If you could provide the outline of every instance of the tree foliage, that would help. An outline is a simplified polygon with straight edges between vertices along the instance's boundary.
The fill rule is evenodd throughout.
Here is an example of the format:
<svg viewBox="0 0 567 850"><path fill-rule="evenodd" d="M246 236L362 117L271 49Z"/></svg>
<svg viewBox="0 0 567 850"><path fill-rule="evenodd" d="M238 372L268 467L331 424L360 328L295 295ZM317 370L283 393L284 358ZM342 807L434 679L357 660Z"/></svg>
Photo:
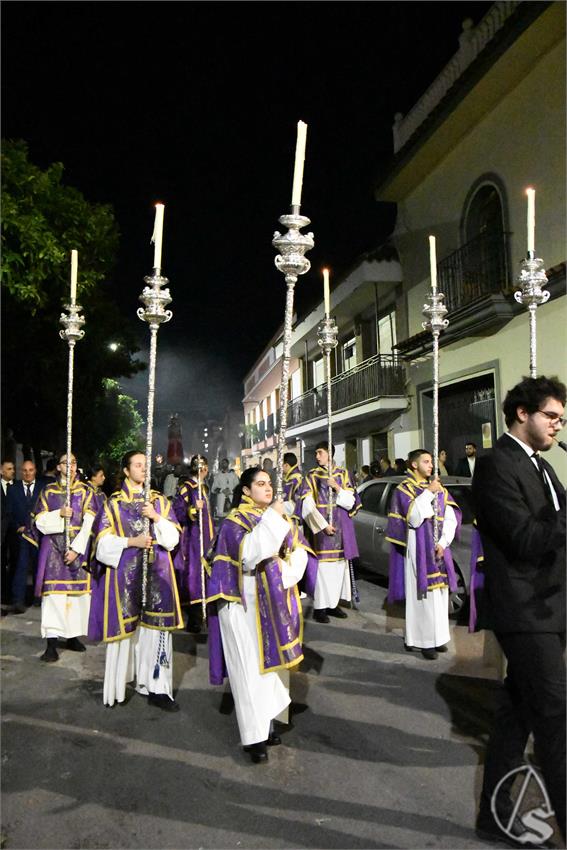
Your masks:
<svg viewBox="0 0 567 850"><path fill-rule="evenodd" d="M138 347L133 325L121 316L112 297L110 276L119 244L119 232L111 206L89 203L77 189L63 184L64 166L58 162L43 171L29 161L26 142L5 140L2 145L2 246L3 426L12 430L17 441L36 449L57 450L65 445L68 356L68 346L59 337L60 315L68 299L71 249L79 251L78 299L86 319L85 336L75 347L75 380L73 414L73 446L84 462L97 458L103 442L97 427L115 419L116 429L109 428L106 448L120 440L120 426L130 435L139 424L134 415L133 400L119 394L106 380L130 376L145 366L132 358ZM110 351L109 341L118 343L117 351Z"/></svg>

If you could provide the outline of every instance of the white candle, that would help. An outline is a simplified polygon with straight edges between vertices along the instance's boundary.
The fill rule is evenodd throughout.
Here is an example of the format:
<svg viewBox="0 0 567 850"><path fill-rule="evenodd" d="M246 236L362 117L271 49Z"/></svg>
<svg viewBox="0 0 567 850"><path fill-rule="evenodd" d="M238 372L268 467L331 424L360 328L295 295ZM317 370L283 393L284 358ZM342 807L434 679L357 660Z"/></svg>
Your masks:
<svg viewBox="0 0 567 850"><path fill-rule="evenodd" d="M526 191L528 201L527 210L527 251L535 254L535 190L529 187Z"/></svg>
<svg viewBox="0 0 567 850"><path fill-rule="evenodd" d="M323 269L324 293L324 303L325 315L328 319L330 315L330 300L329 277L329 269Z"/></svg>
<svg viewBox="0 0 567 850"><path fill-rule="evenodd" d="M303 176L305 153L307 124L300 120L297 125L297 135L294 170L292 194L291 204L299 206L301 203L301 197Z"/></svg>
<svg viewBox="0 0 567 850"><path fill-rule="evenodd" d="M161 270L162 241L163 235L164 205L158 202L155 206L155 218L154 229L151 242L154 242L154 260L153 267Z"/></svg>
<svg viewBox="0 0 567 850"><path fill-rule="evenodd" d="M437 289L437 272L436 249L436 237L429 235L430 257L430 270L431 284L433 292L436 293Z"/></svg>
<svg viewBox="0 0 567 850"><path fill-rule="evenodd" d="M71 286L70 290L71 302L74 304L76 301L77 285L78 263L78 251L74 249L71 252Z"/></svg>

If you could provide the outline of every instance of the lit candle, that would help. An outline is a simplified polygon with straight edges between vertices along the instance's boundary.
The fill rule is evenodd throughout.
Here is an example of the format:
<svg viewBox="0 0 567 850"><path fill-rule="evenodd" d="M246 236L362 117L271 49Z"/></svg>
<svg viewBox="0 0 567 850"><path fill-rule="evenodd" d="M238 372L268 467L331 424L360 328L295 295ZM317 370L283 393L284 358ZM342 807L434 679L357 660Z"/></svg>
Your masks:
<svg viewBox="0 0 567 850"><path fill-rule="evenodd" d="M78 251L74 249L71 252L71 291L70 289L71 302L74 304L76 301L77 285L78 263Z"/></svg>
<svg viewBox="0 0 567 850"><path fill-rule="evenodd" d="M324 303L325 315L328 319L330 315L330 300L329 277L329 269L323 269L324 293Z"/></svg>
<svg viewBox="0 0 567 850"><path fill-rule="evenodd" d="M526 191L528 201L527 212L527 251L535 254L535 190L529 187Z"/></svg>
<svg viewBox="0 0 567 850"><path fill-rule="evenodd" d="M158 202L155 206L155 218L154 229L151 241L154 243L154 260L153 267L161 270L162 241L163 235L164 205Z"/></svg>
<svg viewBox="0 0 567 850"><path fill-rule="evenodd" d="M301 203L301 197L303 176L305 153L307 124L300 120L297 125L297 135L294 170L292 194L291 204L299 206Z"/></svg>
<svg viewBox="0 0 567 850"><path fill-rule="evenodd" d="M430 256L430 270L431 284L433 292L436 293L437 289L437 273L436 250L436 238L433 236L429 236Z"/></svg>

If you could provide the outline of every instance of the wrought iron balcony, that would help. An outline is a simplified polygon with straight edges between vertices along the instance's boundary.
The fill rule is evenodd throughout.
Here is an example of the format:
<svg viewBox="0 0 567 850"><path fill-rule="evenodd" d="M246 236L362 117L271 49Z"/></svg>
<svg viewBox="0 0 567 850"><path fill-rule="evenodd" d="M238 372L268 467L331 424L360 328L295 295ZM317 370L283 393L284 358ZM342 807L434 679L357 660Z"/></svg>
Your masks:
<svg viewBox="0 0 567 850"><path fill-rule="evenodd" d="M332 407L335 413L358 404L390 396L400 397L405 395L405 368L402 360L395 355L375 355L352 369L333 378L331 384ZM327 412L326 384L322 384L290 402L288 406L288 428L325 416Z"/></svg>
<svg viewBox="0 0 567 850"><path fill-rule="evenodd" d="M508 253L509 233L498 231L483 233L446 257L438 265L438 290L445 295L445 303L450 314L481 298L506 292L510 285L508 270Z"/></svg>

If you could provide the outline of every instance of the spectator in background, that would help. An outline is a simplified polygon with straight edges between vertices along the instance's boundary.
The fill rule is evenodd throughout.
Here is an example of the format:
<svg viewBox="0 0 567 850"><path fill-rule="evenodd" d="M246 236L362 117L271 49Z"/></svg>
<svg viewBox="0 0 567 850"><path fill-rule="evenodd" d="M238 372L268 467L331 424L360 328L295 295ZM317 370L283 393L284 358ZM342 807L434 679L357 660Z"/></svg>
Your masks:
<svg viewBox="0 0 567 850"><path fill-rule="evenodd" d="M458 462L455 473L457 477L473 477L476 460L477 447L475 443L471 442L467 442L465 445L465 457L461 458Z"/></svg>
<svg viewBox="0 0 567 850"><path fill-rule="evenodd" d="M6 603L9 592L10 577L17 563L17 537L9 521L7 506L8 494L13 485L15 476L15 465L10 459L3 459L1 466L1 593L2 603Z"/></svg>
<svg viewBox="0 0 567 850"><path fill-rule="evenodd" d="M381 472L381 477L390 477L397 474L391 465L391 460L387 457L382 457L379 462L380 462Z"/></svg>
<svg viewBox="0 0 567 850"><path fill-rule="evenodd" d="M263 471L267 472L270 478L271 486L275 494L276 486L276 472L273 467L273 462L271 458L264 458L262 467Z"/></svg>
<svg viewBox="0 0 567 850"><path fill-rule="evenodd" d="M405 475L407 468L406 461L402 458L395 458L395 464L394 469L396 475Z"/></svg>
<svg viewBox="0 0 567 850"><path fill-rule="evenodd" d="M380 463L377 459L371 463L369 468L370 472L370 480L374 480L380 478L382 470L381 469Z"/></svg>
<svg viewBox="0 0 567 850"><path fill-rule="evenodd" d="M48 479L48 483L52 483L52 482L57 480L57 468L58 462L55 457L50 457L46 462L44 476L44 478Z"/></svg>
<svg viewBox="0 0 567 850"><path fill-rule="evenodd" d="M21 472L22 480L16 482L10 487L7 502L7 510L11 527L17 535L17 560L14 566L11 585L12 604L14 605L14 613L19 614L25 613L27 606L26 596L28 576L31 568L34 585L37 571L37 556L38 550L36 546L23 537L24 532L30 531L31 514L40 494L49 481L36 476L36 465L32 460L27 460L22 463ZM41 600L37 599L37 606L41 605Z"/></svg>
<svg viewBox="0 0 567 850"><path fill-rule="evenodd" d="M232 499L233 492L238 484L239 480L235 473L229 470L229 462L227 458L223 458L220 463L220 470L215 475L213 480L212 491L215 495L216 499L214 511L217 518L224 518L231 509Z"/></svg>
<svg viewBox="0 0 567 850"><path fill-rule="evenodd" d="M370 472L370 465L362 465L360 471L356 477L357 483L361 484L371 479Z"/></svg>
<svg viewBox="0 0 567 850"><path fill-rule="evenodd" d="M168 473L164 479L163 490L163 494L168 498L172 499L176 493L181 472L181 468L179 464L174 465L176 466L170 466Z"/></svg>
<svg viewBox="0 0 567 850"><path fill-rule="evenodd" d="M447 451L443 449L439 451L438 464L438 472L439 476L448 476L451 474L448 467L447 462Z"/></svg>

